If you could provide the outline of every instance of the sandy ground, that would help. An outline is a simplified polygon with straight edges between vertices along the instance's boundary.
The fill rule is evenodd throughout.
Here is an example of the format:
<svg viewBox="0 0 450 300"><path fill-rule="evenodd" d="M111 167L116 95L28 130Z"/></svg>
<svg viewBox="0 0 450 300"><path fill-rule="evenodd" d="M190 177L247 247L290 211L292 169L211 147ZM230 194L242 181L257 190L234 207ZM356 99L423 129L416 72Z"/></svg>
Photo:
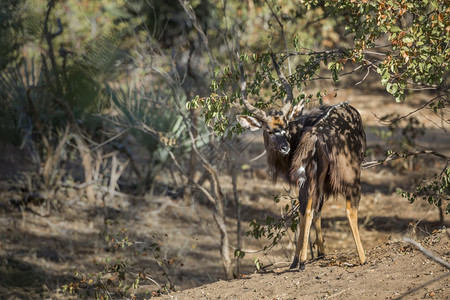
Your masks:
<svg viewBox="0 0 450 300"><path fill-rule="evenodd" d="M278 268L245 276L238 280L228 281L221 281L181 292L171 294L163 299L332 299L395 299L403 297L410 299L420 299L425 298L448 299L450 290L449 286L450 282L448 269L429 259L409 244L400 241L384 243L367 251L368 262L364 266L357 265L354 255L344 255L328 256L324 259L314 261L308 264L305 271L287 271L288 265ZM428 237L423 243L438 257L442 257L448 261L450 246L448 238L450 231L441 230Z"/></svg>

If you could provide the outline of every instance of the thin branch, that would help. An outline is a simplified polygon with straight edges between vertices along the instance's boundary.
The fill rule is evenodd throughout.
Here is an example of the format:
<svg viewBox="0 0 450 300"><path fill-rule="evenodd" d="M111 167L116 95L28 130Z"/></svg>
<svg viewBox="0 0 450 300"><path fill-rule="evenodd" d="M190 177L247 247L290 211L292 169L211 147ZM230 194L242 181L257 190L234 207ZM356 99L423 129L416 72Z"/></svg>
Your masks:
<svg viewBox="0 0 450 300"><path fill-rule="evenodd" d="M332 77L326 77L315 74L317 77L310 78L308 79L304 79L310 82L318 80L332 80ZM363 65L359 65L359 66L350 71L343 73L339 75L341 77L353 74L354 73L360 69L365 67ZM340 88L335 90L343 89L355 86L356 84L352 84L350 85L343 86ZM306 73L306 72L302 73L300 74L302 75ZM317 62L320 63L321 59ZM306 71L308 71L312 68L310 68Z"/></svg>
<svg viewBox="0 0 450 300"><path fill-rule="evenodd" d="M62 34L63 30L62 23L61 24L61 19L59 18L57 18L57 22L58 30L50 35L52 36L50 37L54 38L61 34Z"/></svg>
<svg viewBox="0 0 450 300"><path fill-rule="evenodd" d="M210 202L215 206L215 198L207 189L196 182L189 178L188 173L181 165L176 156L171 149L161 138L160 134L155 130L151 127L147 125L143 122L136 119L134 120L140 125L130 126L129 127L143 131L148 133L153 136L156 140L164 149L169 155L176 168L180 173L184 177L188 180L188 182L192 184L203 193ZM122 123L121 126L125 126Z"/></svg>
<svg viewBox="0 0 450 300"><path fill-rule="evenodd" d="M199 23L198 19L196 16L194 11L188 1L182 0L178 0L179 3L189 17L189 18L197 32L201 37L201 39L207 52L210 59L210 61L212 65L212 71L214 68L214 66L219 65L217 61L214 57L209 46L208 38L204 31L203 31L202 27Z"/></svg>
<svg viewBox="0 0 450 300"><path fill-rule="evenodd" d="M419 86L419 87L423 86L423 88L417 90L434 89L434 90L439 89L439 86L437 85L430 85L425 83L419 82L407 81L408 84L415 86ZM441 89L444 91L448 91L448 89ZM415 90L415 89L410 88L411 90Z"/></svg>
<svg viewBox="0 0 450 300"><path fill-rule="evenodd" d="M80 184L76 184L64 182L60 182L59 185L63 187L68 187L78 189L84 189L89 186L94 185L100 184L101 180L93 180L91 181L87 181Z"/></svg>
<svg viewBox="0 0 450 300"><path fill-rule="evenodd" d="M442 259L436 256L428 250L421 245L415 241L407 237L403 237L403 241L415 246L416 247L425 255L436 262L444 266L448 269L450 269L450 263L449 263Z"/></svg>
<svg viewBox="0 0 450 300"><path fill-rule="evenodd" d="M60 96L62 91L61 83L58 77L59 76L59 72L54 53L53 46L53 39L57 36L61 34L63 29L62 30L61 20L57 19L58 30L53 34L49 32L48 23L52 9L53 9L56 1L54 0L49 0L43 26L43 35L47 43L48 48L47 50L47 54L51 62L52 70L55 75L57 92L57 95Z"/></svg>
<svg viewBox="0 0 450 300"><path fill-rule="evenodd" d="M365 54L374 55L383 56L387 56L387 54L380 52L366 51L366 50L361 53Z"/></svg>
<svg viewBox="0 0 450 300"><path fill-rule="evenodd" d="M112 299L112 296L107 286L103 281L104 280L99 279L99 281L103 287L107 294L110 299ZM94 284L90 285L90 287L94 287L95 286L95 282Z"/></svg>
<svg viewBox="0 0 450 300"><path fill-rule="evenodd" d="M355 84L356 87L358 85L365 81L368 76L370 72L370 65L367 69L367 73L366 74L361 80L356 83Z"/></svg>
<svg viewBox="0 0 450 300"><path fill-rule="evenodd" d="M446 272L448 273L445 273L439 277L435 278L416 287L410 290L396 298L394 299L404 299L404 297L409 295L433 283L441 280L445 278L450 275L450 272Z"/></svg>
<svg viewBox="0 0 450 300"><path fill-rule="evenodd" d="M345 52L343 50L339 49L328 50L322 51L316 51L307 49L305 50L310 50L306 52L290 51L287 55L287 57L294 56L299 56L297 55L303 56L303 55L307 56L316 55L320 55L339 54L345 54Z"/></svg>
<svg viewBox="0 0 450 300"><path fill-rule="evenodd" d="M395 154L389 154L385 159L379 160L375 160L363 163L361 166L362 169L367 169L375 166L380 165L386 162L387 162L401 158L402 157L399 157Z"/></svg>
<svg viewBox="0 0 450 300"><path fill-rule="evenodd" d="M441 96L438 95L425 103L414 110L405 115L398 117L392 120L386 121L382 121L381 118L379 118L376 116L379 122L380 122L385 125L394 123L402 119L404 119L415 113L424 108L431 103L437 99L441 97Z"/></svg>
<svg viewBox="0 0 450 300"><path fill-rule="evenodd" d="M105 141L101 143L100 143L92 149L91 148L90 152L93 152L102 147L105 145L109 144L109 143L118 138L122 135L128 132L128 130L124 130L122 131Z"/></svg>
<svg viewBox="0 0 450 300"><path fill-rule="evenodd" d="M262 153L255 157L249 160L249 163L251 163L259 159L265 155L267 151L265 149Z"/></svg>
<svg viewBox="0 0 450 300"><path fill-rule="evenodd" d="M270 52L271 56L272 62L276 71L277 75L278 76L286 91L287 96L285 100L284 101L285 105L287 103L291 103L293 100L293 91L291 86L289 82L279 67L276 61L276 58L273 52Z"/></svg>
<svg viewBox="0 0 450 300"><path fill-rule="evenodd" d="M450 161L450 157L438 152L431 150L419 150L421 151L402 153L404 154L392 153L389 155L384 159L380 160L375 160L363 163L361 166L362 169L367 169L390 161L408 157L412 156L423 155L421 154L433 155L447 161Z"/></svg>
<svg viewBox="0 0 450 300"><path fill-rule="evenodd" d="M240 81L241 99L246 109L254 115L261 119L262 120L267 120L267 114L262 110L254 106L248 101L248 97L247 84L245 78L244 68L241 60L239 54L238 55L239 63L240 77Z"/></svg>
<svg viewBox="0 0 450 300"><path fill-rule="evenodd" d="M284 26L276 13L273 9L272 7L267 0L265 0L266 3L270 10L271 10L272 14L275 18L280 27L281 34L284 40L286 52L287 55L289 53L287 39L284 30ZM292 73L291 66L289 57L286 58L288 58L288 62L289 74L290 76Z"/></svg>
<svg viewBox="0 0 450 300"><path fill-rule="evenodd" d="M148 275L146 275L145 278L146 279L152 282L157 285L160 290L161 288L161 286L153 279ZM168 293L168 289L166 289L168 295L170 296L169 291Z"/></svg>
<svg viewBox="0 0 450 300"><path fill-rule="evenodd" d="M447 132L447 129L444 127L440 125L433 120L426 116L421 112L419 114L425 119L436 126L438 128L444 131L445 132ZM446 120L443 120L443 116L438 116L442 121L448 123Z"/></svg>

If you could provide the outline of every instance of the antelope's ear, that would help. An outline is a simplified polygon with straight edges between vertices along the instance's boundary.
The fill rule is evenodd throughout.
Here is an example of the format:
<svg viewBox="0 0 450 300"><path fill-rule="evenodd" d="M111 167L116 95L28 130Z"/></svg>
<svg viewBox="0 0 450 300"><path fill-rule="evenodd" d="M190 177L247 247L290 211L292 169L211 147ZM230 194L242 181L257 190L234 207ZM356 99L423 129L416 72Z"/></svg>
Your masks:
<svg viewBox="0 0 450 300"><path fill-rule="evenodd" d="M304 108L304 102L302 101L292 107L287 116L287 120L290 122L292 121L296 121L302 114L302 112Z"/></svg>
<svg viewBox="0 0 450 300"><path fill-rule="evenodd" d="M263 126L262 125L261 121L254 117L245 115L238 115L237 114L236 119L240 124L240 125L246 129L251 131L255 131L261 128Z"/></svg>

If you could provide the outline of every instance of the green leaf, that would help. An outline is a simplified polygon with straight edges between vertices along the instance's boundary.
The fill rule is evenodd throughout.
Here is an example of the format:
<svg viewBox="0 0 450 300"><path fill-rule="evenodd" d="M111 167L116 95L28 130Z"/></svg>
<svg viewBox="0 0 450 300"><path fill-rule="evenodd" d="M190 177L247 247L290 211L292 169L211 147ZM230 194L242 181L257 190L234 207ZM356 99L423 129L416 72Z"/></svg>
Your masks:
<svg viewBox="0 0 450 300"><path fill-rule="evenodd" d="M386 85L390 78L390 74L388 69L386 68L382 69L378 69L381 70L377 73L381 73L381 78L382 76L381 83L384 85Z"/></svg>
<svg viewBox="0 0 450 300"><path fill-rule="evenodd" d="M403 38L403 42L406 43L413 43L414 41L414 39L410 36L406 36Z"/></svg>
<svg viewBox="0 0 450 300"><path fill-rule="evenodd" d="M243 259L241 258L244 258L246 253L244 253L246 252L239 249L235 249L234 254L235 257Z"/></svg>
<svg viewBox="0 0 450 300"><path fill-rule="evenodd" d="M333 62L329 62L327 66L328 69L331 70L334 68L335 68L336 62L332 61Z"/></svg>
<svg viewBox="0 0 450 300"><path fill-rule="evenodd" d="M403 31L400 27L393 25L392 27L391 25L390 32L394 33L398 33Z"/></svg>
<svg viewBox="0 0 450 300"><path fill-rule="evenodd" d="M218 66L216 66L214 70L214 75L216 78L220 70L220 67Z"/></svg>
<svg viewBox="0 0 450 300"><path fill-rule="evenodd" d="M260 258L255 258L254 260L255 266L258 271L261 269L262 265L262 264L259 259Z"/></svg>
<svg viewBox="0 0 450 300"><path fill-rule="evenodd" d="M387 83L386 88L387 91L391 94L395 94L398 90L398 84L396 83Z"/></svg>
<svg viewBox="0 0 450 300"><path fill-rule="evenodd" d="M294 49L295 47L296 51L299 51L300 47L299 39L297 33L294 38L293 45L294 43Z"/></svg>
<svg viewBox="0 0 450 300"><path fill-rule="evenodd" d="M398 93L400 94L396 95L395 99L397 103L399 103L404 102L405 96L403 93Z"/></svg>

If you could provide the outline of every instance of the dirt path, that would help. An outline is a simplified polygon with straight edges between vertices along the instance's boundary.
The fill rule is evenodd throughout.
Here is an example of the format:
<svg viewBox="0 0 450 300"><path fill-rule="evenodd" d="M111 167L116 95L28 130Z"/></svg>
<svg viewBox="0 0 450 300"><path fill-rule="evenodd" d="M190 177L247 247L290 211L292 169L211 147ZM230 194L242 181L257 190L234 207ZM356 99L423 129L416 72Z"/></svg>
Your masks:
<svg viewBox="0 0 450 300"><path fill-rule="evenodd" d="M401 297L412 299L432 298L439 299L448 299L450 295L450 283L449 270L426 257L414 247L401 241L385 243L366 252L368 261L364 266L353 265L356 261L356 256L328 256L322 260L318 260L308 264L305 271L288 271L288 265L275 269L246 276L241 279L227 282L221 281L165 296L164 299L332 299L395 299ZM449 261L450 255L449 230L440 230L424 240L424 245L430 249L437 256Z"/></svg>

